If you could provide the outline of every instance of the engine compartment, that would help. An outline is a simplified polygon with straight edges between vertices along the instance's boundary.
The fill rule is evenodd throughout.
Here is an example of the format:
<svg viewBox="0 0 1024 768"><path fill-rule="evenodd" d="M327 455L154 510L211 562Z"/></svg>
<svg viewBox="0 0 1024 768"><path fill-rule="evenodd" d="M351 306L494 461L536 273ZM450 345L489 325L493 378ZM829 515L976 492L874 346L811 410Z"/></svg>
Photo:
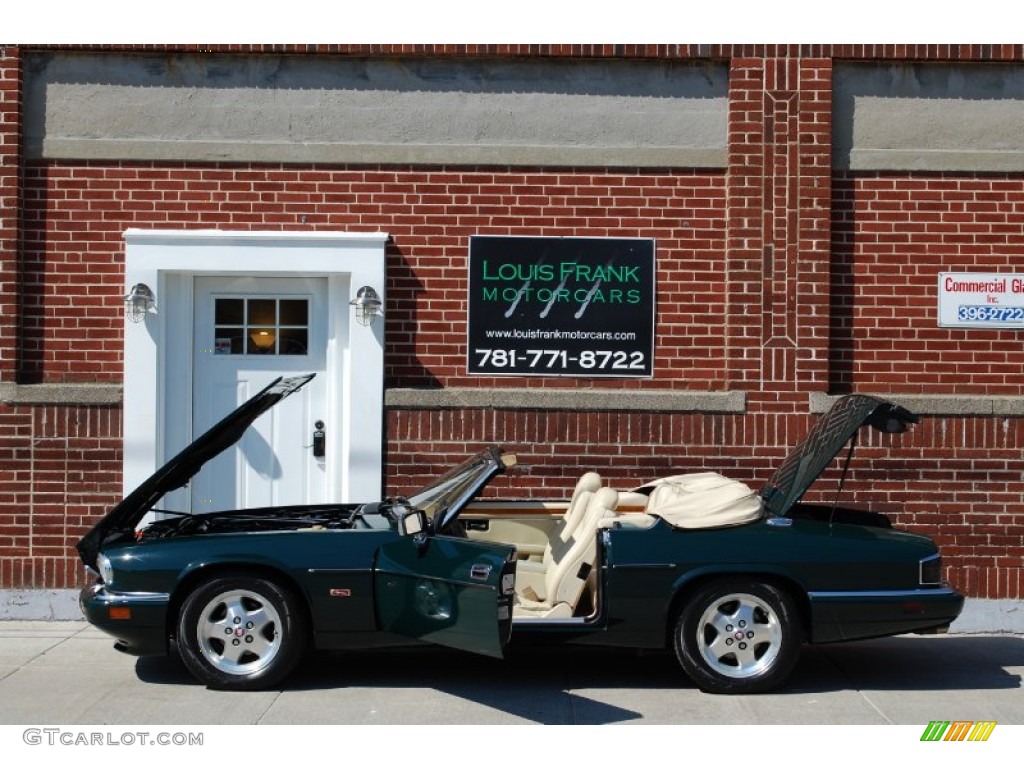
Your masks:
<svg viewBox="0 0 1024 768"><path fill-rule="evenodd" d="M379 504L362 505L323 505L250 509L200 514L191 514L153 510L170 517L153 522L135 534L140 541L187 536L226 533L308 530L345 530L355 528L379 528L388 526Z"/></svg>

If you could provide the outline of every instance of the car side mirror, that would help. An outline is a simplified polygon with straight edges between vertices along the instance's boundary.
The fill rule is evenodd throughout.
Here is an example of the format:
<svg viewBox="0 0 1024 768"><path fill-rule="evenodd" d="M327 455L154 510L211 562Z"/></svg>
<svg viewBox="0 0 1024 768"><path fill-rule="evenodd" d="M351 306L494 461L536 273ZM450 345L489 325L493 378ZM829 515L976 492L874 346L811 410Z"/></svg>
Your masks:
<svg viewBox="0 0 1024 768"><path fill-rule="evenodd" d="M398 530L401 536L418 536L427 534L428 524L426 513L421 510L412 510L402 515L398 520Z"/></svg>

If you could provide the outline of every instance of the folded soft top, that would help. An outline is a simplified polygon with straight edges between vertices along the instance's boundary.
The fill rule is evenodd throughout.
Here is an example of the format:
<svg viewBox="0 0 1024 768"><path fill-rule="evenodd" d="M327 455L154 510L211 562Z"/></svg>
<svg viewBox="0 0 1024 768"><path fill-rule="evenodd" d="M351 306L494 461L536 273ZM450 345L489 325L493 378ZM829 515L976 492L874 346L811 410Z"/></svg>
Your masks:
<svg viewBox="0 0 1024 768"><path fill-rule="evenodd" d="M663 519L674 527L689 529L734 526L752 522L760 518L762 514L762 498L744 484L713 472L704 472L667 477L652 482L635 490L650 495L645 512Z"/></svg>

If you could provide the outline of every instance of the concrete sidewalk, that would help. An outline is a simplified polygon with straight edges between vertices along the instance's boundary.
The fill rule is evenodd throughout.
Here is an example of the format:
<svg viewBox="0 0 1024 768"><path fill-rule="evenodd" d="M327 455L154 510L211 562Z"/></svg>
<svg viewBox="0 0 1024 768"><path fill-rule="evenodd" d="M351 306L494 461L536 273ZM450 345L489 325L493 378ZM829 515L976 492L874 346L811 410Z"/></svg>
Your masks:
<svg viewBox="0 0 1024 768"><path fill-rule="evenodd" d="M713 696L700 692L682 673L671 654L572 648L514 653L504 661L433 649L311 655L282 689L248 694L211 691L194 681L175 657L138 659L115 652L110 638L83 622L0 621L0 725L367 724L791 724L925 725L933 720L987 720L1010 725L1024 724L1024 695L1020 692L1024 665L1024 636L1013 634L911 636L806 648L789 684L777 692L753 696Z"/></svg>

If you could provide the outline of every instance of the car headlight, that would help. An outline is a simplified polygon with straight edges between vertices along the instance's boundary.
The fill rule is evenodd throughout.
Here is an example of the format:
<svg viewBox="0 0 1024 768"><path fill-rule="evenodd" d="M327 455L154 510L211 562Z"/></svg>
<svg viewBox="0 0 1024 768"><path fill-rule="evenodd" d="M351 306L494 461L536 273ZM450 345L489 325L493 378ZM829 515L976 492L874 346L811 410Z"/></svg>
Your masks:
<svg viewBox="0 0 1024 768"><path fill-rule="evenodd" d="M942 583L942 567L941 556L937 553L929 557L925 558L920 561L920 572L919 581L921 585L937 585Z"/></svg>
<svg viewBox="0 0 1024 768"><path fill-rule="evenodd" d="M97 555L96 564L102 581L108 586L113 585L114 574L112 565L110 559L105 555L101 553Z"/></svg>

